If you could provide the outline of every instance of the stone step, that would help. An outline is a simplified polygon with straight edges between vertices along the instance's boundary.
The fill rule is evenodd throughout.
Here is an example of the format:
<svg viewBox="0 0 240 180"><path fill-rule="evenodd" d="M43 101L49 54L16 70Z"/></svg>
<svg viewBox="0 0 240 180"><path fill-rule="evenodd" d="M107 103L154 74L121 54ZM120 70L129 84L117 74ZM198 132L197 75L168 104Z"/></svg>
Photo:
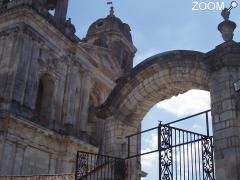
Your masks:
<svg viewBox="0 0 240 180"><path fill-rule="evenodd" d="M0 180L73 180L75 179L75 175L73 174L66 174L64 175L42 175L36 176L38 175L34 176L0 176Z"/></svg>

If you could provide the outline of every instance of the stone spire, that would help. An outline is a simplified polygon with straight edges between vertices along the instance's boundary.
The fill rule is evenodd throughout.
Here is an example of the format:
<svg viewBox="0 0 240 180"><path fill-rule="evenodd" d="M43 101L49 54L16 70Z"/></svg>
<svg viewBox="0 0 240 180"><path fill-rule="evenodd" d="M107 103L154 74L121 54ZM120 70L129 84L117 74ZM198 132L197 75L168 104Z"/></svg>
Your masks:
<svg viewBox="0 0 240 180"><path fill-rule="evenodd" d="M229 20L230 12L231 9L233 8L231 4L231 7L229 9L225 8L224 9L221 13L221 14L223 18L225 20L218 25L218 29L221 33L224 41L226 42L233 41L233 39L234 33L233 33L236 27L236 24L232 21Z"/></svg>

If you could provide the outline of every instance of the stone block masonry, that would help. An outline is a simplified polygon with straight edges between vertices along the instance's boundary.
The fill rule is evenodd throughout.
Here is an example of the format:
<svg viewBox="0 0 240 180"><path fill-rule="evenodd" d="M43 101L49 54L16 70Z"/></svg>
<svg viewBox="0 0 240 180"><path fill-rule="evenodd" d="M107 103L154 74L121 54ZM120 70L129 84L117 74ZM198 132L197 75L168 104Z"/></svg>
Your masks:
<svg viewBox="0 0 240 180"><path fill-rule="evenodd" d="M76 177L72 174L68 174L70 175L50 175L34 176L9 176L1 177L0 175L0 180L74 180L75 178Z"/></svg>

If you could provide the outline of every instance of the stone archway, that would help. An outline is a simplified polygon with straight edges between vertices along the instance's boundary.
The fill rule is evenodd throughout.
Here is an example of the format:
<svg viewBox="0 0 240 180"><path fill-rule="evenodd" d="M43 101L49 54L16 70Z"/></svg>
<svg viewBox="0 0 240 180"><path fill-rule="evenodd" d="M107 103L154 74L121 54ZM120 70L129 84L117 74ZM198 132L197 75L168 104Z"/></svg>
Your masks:
<svg viewBox="0 0 240 180"><path fill-rule="evenodd" d="M125 157L127 156L127 142L125 137L130 134L136 133L139 125L145 115L151 108L154 105L160 101L170 98L175 95L186 92L191 89L209 90L209 71L205 61L205 54L194 51L169 51L169 52L158 54L147 59L134 68L128 76L120 80L104 104L99 108L98 116L106 120L106 126L102 152L116 156ZM132 160L131 165L128 170L133 174L133 179L139 179L138 175L139 173L137 169L138 165L137 161ZM130 146L130 151L135 154L137 149L137 137Z"/></svg>
<svg viewBox="0 0 240 180"><path fill-rule="evenodd" d="M114 89L106 101L102 106L98 114L103 118L106 118L112 116L118 121L128 123L134 126L137 126L143 118L147 111L158 102L187 91L191 89L209 90L208 83L209 85L209 73L206 64L204 63L205 55L202 53L194 51L169 51L169 52L158 54L147 59L134 68L129 76L122 79Z"/></svg>

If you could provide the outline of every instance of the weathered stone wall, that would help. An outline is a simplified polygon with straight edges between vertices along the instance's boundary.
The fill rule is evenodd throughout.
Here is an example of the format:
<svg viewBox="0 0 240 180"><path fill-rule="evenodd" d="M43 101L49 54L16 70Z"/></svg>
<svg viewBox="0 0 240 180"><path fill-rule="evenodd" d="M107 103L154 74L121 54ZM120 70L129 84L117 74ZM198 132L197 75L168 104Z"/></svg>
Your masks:
<svg viewBox="0 0 240 180"><path fill-rule="evenodd" d="M221 180L236 180L240 178L240 135L239 106L239 93L235 92L234 86L234 82L240 79L240 45L234 42L222 44L212 51L208 53L208 62L212 73L211 74L210 82L211 96L212 116L213 120L214 140L215 162L216 168L216 179Z"/></svg>
<svg viewBox="0 0 240 180"><path fill-rule="evenodd" d="M90 55L84 45L79 42L74 41L49 22L51 22L29 6L21 6L19 2L16 8L12 8L8 10L0 11L0 109L0 113L5 114L0 119L0 175L7 175L52 174L73 173L75 169L76 152L80 150L98 153L97 147L102 139L104 121L100 121L96 118L94 108L103 103L106 98L115 84L114 72L109 73L107 70L112 68ZM100 52L110 58L109 51L105 49ZM98 96L96 102L92 103L91 97ZM94 106L89 116L89 108L90 104ZM98 50L96 47L94 55L98 57L102 57L97 55ZM89 119L90 115L94 121L90 124ZM43 98L44 102L37 102ZM44 99L43 95L47 95Z"/></svg>
<svg viewBox="0 0 240 180"><path fill-rule="evenodd" d="M239 171L240 153L239 148L240 144L239 129L239 93L234 91L234 82L240 79L239 71L240 63L240 48L239 43L232 42L224 43L205 55L197 53L180 51L167 53L162 55L153 56L135 68L130 75L116 86L100 111L99 116L104 117L108 119L107 123L108 127L106 133L105 140L107 152L120 156L126 152L126 141L125 136L136 132L139 124L145 114L157 102L194 88L199 89L210 90L211 94L211 101L213 122L216 174L216 178L221 180L226 179L236 180L240 178ZM130 153L137 152L137 139L131 141ZM137 174L136 169L136 162L131 162L132 167L130 167L133 176Z"/></svg>
<svg viewBox="0 0 240 180"><path fill-rule="evenodd" d="M39 83L42 76L46 74L50 76L54 84L54 88L49 107L50 111L46 125L51 128L64 129L71 129L71 133L78 135L81 131L86 132L87 127L89 102L89 97L94 93L91 89L100 89L99 94L101 98L97 105L101 105L114 86L114 74L107 71L113 68L98 60L97 57L106 61L111 58L107 49L101 49L96 48L92 53L94 56L88 53L83 44L77 44L66 37L58 30L36 12L27 6L14 8L1 14L0 21L1 41L2 45L0 50L1 54L0 68L1 72L0 106L6 110L11 109L32 118L35 114Z"/></svg>
<svg viewBox="0 0 240 180"><path fill-rule="evenodd" d="M132 59L136 50L131 41L130 37L123 37L118 32L103 34L105 38L98 37L99 32L95 25L103 19L95 22L90 29L96 33L81 41L74 35L75 29L71 22L66 20L66 14L67 0L54 5L57 13L56 18L49 14L47 9L42 6L31 6L40 1L24 0L20 1L11 1L7 6L3 5L0 10L0 138L0 175L28 175L73 173L75 169L75 157L78 150L87 151L97 153L98 149L94 144L100 147L102 153L126 158L127 144L125 136L136 132L143 117L152 106L158 102L192 89L210 90L211 94L215 150L216 174L218 180L226 179L233 180L239 179L240 146L239 119L240 105L239 94L234 91L232 83L240 78L239 57L240 48L239 44L230 41L219 46L214 50L206 54L190 51L173 51L154 56L141 63L130 72L132 65ZM129 162L128 171L128 178L140 179L137 159ZM43 179L69 179L69 176L43 176L30 178ZM136 138L131 141L130 154L136 153L138 147ZM96 107L102 105L96 117ZM123 24L120 20L115 19L117 23ZM130 29L126 25L126 29L130 34ZM110 16L115 18L112 10ZM119 82L115 88L115 81ZM95 40L101 40L100 44ZM29 179L29 177L17 177Z"/></svg>
<svg viewBox="0 0 240 180"><path fill-rule="evenodd" d="M9 114L1 115L0 122L0 130L1 134L0 139L0 156L1 160L0 169L0 175L32 175L51 174L74 173L75 169L76 158L76 154L78 150L96 153L98 152L98 148L76 138L68 136L62 135L58 133L42 127L34 123L13 115Z"/></svg>

